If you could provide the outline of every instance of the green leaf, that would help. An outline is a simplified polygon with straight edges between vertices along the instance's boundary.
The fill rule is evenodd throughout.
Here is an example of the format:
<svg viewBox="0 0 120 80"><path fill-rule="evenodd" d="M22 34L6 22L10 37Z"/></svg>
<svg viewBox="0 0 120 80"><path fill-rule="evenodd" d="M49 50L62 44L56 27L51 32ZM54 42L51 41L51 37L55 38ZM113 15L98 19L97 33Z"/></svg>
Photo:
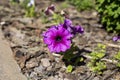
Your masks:
<svg viewBox="0 0 120 80"><path fill-rule="evenodd" d="M68 65L66 71L68 73L72 72L73 68L73 66L72 65Z"/></svg>
<svg viewBox="0 0 120 80"><path fill-rule="evenodd" d="M116 59L120 61L120 52L119 52L113 57Z"/></svg>

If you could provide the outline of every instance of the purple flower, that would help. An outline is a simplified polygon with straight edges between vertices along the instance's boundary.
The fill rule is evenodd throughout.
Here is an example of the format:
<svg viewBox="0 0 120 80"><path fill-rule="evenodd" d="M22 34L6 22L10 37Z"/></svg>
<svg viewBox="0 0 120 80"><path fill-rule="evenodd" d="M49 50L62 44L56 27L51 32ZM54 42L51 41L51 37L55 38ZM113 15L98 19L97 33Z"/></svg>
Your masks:
<svg viewBox="0 0 120 80"><path fill-rule="evenodd" d="M55 7L52 3L52 5L46 8L45 13L47 15L49 15L51 12L52 11L56 10L55 9Z"/></svg>
<svg viewBox="0 0 120 80"><path fill-rule="evenodd" d="M71 38L72 36L70 32L64 28L63 27L62 25L57 25L59 26L52 26L49 30L48 28L48 32L47 30L43 35L44 39L43 39L45 44L47 44L49 49L51 52L55 52L59 53L60 52L64 52L70 48L71 44Z"/></svg>
<svg viewBox="0 0 120 80"><path fill-rule="evenodd" d="M81 26L77 25L79 26L74 26L72 25L72 21L69 19L65 19L64 22L63 27L69 31L73 34L75 35L77 33L81 33L81 35L84 31L84 30Z"/></svg>
<svg viewBox="0 0 120 80"><path fill-rule="evenodd" d="M115 36L114 38L113 36L113 41L117 41L120 40L120 36Z"/></svg>

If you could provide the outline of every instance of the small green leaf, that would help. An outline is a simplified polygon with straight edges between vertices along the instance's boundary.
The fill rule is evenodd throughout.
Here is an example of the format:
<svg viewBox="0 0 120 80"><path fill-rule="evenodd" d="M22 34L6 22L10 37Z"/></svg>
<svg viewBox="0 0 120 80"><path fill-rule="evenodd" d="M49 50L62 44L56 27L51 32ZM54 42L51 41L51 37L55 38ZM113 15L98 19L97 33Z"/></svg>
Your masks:
<svg viewBox="0 0 120 80"><path fill-rule="evenodd" d="M72 65L68 65L66 71L68 73L72 72L73 68L73 66Z"/></svg>

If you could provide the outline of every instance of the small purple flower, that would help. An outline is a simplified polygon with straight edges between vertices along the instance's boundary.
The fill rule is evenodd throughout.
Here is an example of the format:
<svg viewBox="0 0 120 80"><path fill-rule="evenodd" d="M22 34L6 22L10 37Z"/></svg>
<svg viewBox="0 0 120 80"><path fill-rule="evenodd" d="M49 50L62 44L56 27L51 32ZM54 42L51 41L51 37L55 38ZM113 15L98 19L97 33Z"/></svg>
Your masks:
<svg viewBox="0 0 120 80"><path fill-rule="evenodd" d="M45 9L45 14L48 15L52 12L50 11L54 11L55 10L55 6L53 4Z"/></svg>
<svg viewBox="0 0 120 80"><path fill-rule="evenodd" d="M52 27L47 30L49 31L46 31L43 35L44 39L43 39L45 44L47 44L50 51L53 52L59 53L60 52L64 52L69 49L70 49L71 43L71 38L72 36L70 32L64 28L63 27L62 25L57 25L59 26L52 26Z"/></svg>
<svg viewBox="0 0 120 80"><path fill-rule="evenodd" d="M113 41L117 41L120 40L120 36L115 36L114 38L113 36Z"/></svg>

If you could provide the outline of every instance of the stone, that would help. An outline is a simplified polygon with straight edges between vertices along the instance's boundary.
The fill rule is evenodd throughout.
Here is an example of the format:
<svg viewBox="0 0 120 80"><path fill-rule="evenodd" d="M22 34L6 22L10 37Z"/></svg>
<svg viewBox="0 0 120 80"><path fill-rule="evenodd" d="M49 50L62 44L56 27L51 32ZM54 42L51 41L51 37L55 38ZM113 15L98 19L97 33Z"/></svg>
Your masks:
<svg viewBox="0 0 120 80"><path fill-rule="evenodd" d="M37 76L37 73L35 72L31 72L30 77L33 78L35 76Z"/></svg>
<svg viewBox="0 0 120 80"><path fill-rule="evenodd" d="M48 80L57 80L59 79L52 76L47 79Z"/></svg>
<svg viewBox="0 0 120 80"><path fill-rule="evenodd" d="M64 80L68 80L70 79L64 78Z"/></svg>
<svg viewBox="0 0 120 80"><path fill-rule="evenodd" d="M63 76L63 73L59 72L59 77L62 78L63 78L64 74Z"/></svg>
<svg viewBox="0 0 120 80"><path fill-rule="evenodd" d="M36 59L34 58L32 59L26 63L26 68L29 68L27 69L32 68L38 66L38 63Z"/></svg>
<svg viewBox="0 0 120 80"><path fill-rule="evenodd" d="M98 77L94 77L93 80L100 80Z"/></svg>
<svg viewBox="0 0 120 80"><path fill-rule="evenodd" d="M47 71L50 71L52 68L52 66L48 66L50 67L47 67Z"/></svg>
<svg viewBox="0 0 120 80"><path fill-rule="evenodd" d="M41 62L44 67L49 67L50 65L49 59L45 58L41 59Z"/></svg>
<svg viewBox="0 0 120 80"><path fill-rule="evenodd" d="M46 69L41 65L39 66L34 68L34 71L37 73L41 73Z"/></svg>
<svg viewBox="0 0 120 80"><path fill-rule="evenodd" d="M16 61L14 60L12 50L11 51L10 46L7 42L6 40L5 42L5 40L2 33L1 28L0 31L0 80L27 80L27 79L21 72L21 70Z"/></svg>

